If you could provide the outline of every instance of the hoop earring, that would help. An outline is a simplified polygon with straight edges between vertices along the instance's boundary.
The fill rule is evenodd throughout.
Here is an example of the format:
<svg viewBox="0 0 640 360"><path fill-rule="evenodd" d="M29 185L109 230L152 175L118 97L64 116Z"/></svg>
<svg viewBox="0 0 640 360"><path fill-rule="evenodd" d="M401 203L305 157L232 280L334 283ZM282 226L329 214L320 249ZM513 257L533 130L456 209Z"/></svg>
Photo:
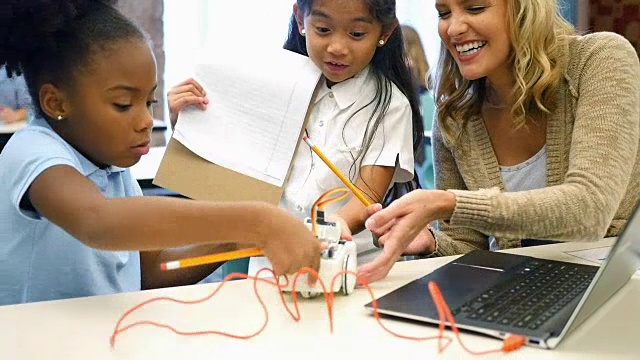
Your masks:
<svg viewBox="0 0 640 360"><path fill-rule="evenodd" d="M385 40L381 39L378 41L379 46L381 46L385 45Z"/></svg>
<svg viewBox="0 0 640 360"><path fill-rule="evenodd" d="M304 36L306 35L306 31L304 28L300 30L301 35Z"/></svg>
<svg viewBox="0 0 640 360"><path fill-rule="evenodd" d="M58 115L56 119L59 121L61 121L65 118L61 115Z"/></svg>

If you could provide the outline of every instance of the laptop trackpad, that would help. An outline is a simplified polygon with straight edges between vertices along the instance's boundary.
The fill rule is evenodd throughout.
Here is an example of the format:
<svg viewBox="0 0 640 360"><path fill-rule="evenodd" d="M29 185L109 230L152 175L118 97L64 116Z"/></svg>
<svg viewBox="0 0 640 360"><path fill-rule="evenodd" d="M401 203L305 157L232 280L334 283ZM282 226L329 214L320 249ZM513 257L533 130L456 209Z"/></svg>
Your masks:
<svg viewBox="0 0 640 360"><path fill-rule="evenodd" d="M449 307L454 309L463 304L473 296L484 290L498 279L504 272L450 263L443 267L392 292L378 299L377 304L385 313L393 315L407 315L411 318L438 320L438 312L428 289L428 281L434 281L438 285ZM372 302L367 305L372 307Z"/></svg>
<svg viewBox="0 0 640 360"><path fill-rule="evenodd" d="M485 290L497 281L504 272L500 269L495 269L471 265L452 263L439 271L434 271L428 279L437 283L445 299L452 309L462 304L471 296Z"/></svg>

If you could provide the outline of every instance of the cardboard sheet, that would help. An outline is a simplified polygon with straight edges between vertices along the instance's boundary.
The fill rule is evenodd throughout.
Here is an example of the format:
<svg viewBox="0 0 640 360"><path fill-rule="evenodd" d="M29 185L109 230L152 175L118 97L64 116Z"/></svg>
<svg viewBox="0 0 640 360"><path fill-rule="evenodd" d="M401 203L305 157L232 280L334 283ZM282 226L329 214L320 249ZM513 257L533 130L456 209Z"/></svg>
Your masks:
<svg viewBox="0 0 640 360"><path fill-rule="evenodd" d="M309 110L316 93L321 73L308 58L283 49L271 53L263 54L258 62L251 56L251 64L247 64L246 54L237 54L196 66L194 78L204 87L210 102L206 111L190 108L181 112L175 131L168 145L153 183L193 199L215 201L263 201L277 205L283 191L283 186L289 173L294 155L309 115Z"/></svg>

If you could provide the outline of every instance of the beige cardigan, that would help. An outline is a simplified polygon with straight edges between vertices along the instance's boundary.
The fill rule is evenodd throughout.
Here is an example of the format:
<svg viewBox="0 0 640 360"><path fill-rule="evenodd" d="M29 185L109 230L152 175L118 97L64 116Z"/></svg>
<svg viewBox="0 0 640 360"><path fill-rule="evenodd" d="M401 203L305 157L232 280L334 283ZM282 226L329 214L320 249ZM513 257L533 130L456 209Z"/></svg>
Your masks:
<svg viewBox="0 0 640 360"><path fill-rule="evenodd" d="M446 146L435 121L433 132L433 147L437 188L452 191L456 196L456 206L450 221L439 221L439 229L436 233L436 256L466 253L474 249L488 249L488 235L494 235L501 249L519 247L522 238L568 241L590 241L620 233L640 197L640 64L634 48L621 36L611 33L595 33L590 35L572 37L567 45L564 78L557 93L559 106L549 119L547 127L547 187L523 192L505 192L498 164L486 129L480 117L471 119L462 130L461 139L453 146Z"/></svg>

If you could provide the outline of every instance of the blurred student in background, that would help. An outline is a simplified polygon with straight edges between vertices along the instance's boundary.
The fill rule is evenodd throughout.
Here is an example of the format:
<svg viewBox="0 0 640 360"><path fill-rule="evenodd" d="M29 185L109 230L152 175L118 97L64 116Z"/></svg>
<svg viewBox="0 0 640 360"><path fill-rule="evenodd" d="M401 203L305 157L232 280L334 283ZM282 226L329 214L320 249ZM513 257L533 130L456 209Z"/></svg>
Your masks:
<svg viewBox="0 0 640 360"><path fill-rule="evenodd" d="M417 31L412 27L408 25L401 25L409 66L415 79L418 94L420 102L420 109L422 116L424 129L425 133L430 133L431 131L435 107L435 103L432 91L432 82L429 73L430 69L420 37ZM416 157L416 164L415 171L420 181L421 187L425 189L435 189L434 176L433 158L432 154L430 136L425 136L424 138L422 151Z"/></svg>
<svg viewBox="0 0 640 360"><path fill-rule="evenodd" d="M23 76L15 75L11 77L8 76L3 65L0 69L0 123L13 123L22 121L26 121L31 103L31 99Z"/></svg>

